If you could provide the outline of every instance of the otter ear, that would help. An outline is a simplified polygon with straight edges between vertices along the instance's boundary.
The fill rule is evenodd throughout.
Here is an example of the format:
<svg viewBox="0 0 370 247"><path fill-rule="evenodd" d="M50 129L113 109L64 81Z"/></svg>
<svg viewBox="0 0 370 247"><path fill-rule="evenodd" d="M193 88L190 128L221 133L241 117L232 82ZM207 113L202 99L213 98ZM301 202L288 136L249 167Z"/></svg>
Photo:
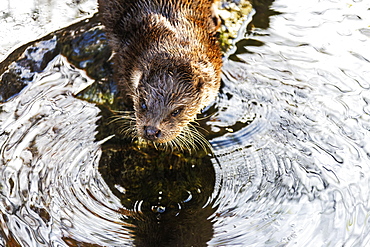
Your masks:
<svg viewBox="0 0 370 247"><path fill-rule="evenodd" d="M140 70L136 68L135 68L133 69L132 69L130 77L131 82L134 88L137 88L141 79L143 75L143 72Z"/></svg>
<svg viewBox="0 0 370 247"><path fill-rule="evenodd" d="M219 12L219 8L221 4L220 5L220 1L216 1L212 4L211 9L211 17L213 24L211 27L210 33L212 34L216 34L218 30L221 26L221 19L218 12Z"/></svg>
<svg viewBox="0 0 370 247"><path fill-rule="evenodd" d="M192 67L193 71L193 83L194 87L198 90L200 98L199 102L200 104L200 108L206 107L210 102L214 100L218 93L221 81L218 72L216 72L214 65L211 63L205 60L198 62L194 63Z"/></svg>
<svg viewBox="0 0 370 247"><path fill-rule="evenodd" d="M217 78L215 70L212 64L209 62L200 61L192 64L193 74L194 75L193 82L198 91L202 91L206 87L212 86L213 87Z"/></svg>

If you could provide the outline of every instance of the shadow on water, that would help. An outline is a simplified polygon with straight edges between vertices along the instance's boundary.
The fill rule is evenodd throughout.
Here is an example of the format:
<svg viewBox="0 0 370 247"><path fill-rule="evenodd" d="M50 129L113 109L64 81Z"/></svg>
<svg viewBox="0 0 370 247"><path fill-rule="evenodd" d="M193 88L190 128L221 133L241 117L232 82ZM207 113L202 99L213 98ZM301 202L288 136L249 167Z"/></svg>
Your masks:
<svg viewBox="0 0 370 247"><path fill-rule="evenodd" d="M125 221L135 226L132 231L135 236L134 243L138 246L205 246L212 236L212 223L207 219L215 211L208 201L214 187L214 170L209 156L198 157L180 153L169 153L156 150L152 148L144 149L130 145L122 146L118 151L116 146L103 146L103 154L100 162L99 169L104 179L115 195L119 198L125 208L140 212L139 216L126 218Z"/></svg>

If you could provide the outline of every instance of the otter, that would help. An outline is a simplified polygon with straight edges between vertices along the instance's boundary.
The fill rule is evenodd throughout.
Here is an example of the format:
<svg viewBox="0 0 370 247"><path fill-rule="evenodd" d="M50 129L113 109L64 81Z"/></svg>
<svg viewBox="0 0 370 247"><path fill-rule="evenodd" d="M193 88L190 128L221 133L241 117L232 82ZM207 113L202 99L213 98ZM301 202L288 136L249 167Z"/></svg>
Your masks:
<svg viewBox="0 0 370 247"><path fill-rule="evenodd" d="M155 143L184 142L189 138L196 141L200 138L191 136L194 130L188 124L195 120L198 113L215 99L220 87L220 82L222 59L217 37L217 32L220 22L215 12L218 0L99 0L99 10L102 22L105 27L109 43L114 52L113 69L121 92L132 106L134 111L134 135L142 139Z"/></svg>

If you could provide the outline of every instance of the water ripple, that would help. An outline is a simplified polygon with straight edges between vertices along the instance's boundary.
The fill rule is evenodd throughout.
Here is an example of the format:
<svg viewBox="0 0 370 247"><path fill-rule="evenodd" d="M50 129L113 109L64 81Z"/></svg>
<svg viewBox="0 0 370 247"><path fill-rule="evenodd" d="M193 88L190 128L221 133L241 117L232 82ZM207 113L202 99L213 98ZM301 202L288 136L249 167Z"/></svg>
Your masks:
<svg viewBox="0 0 370 247"><path fill-rule="evenodd" d="M357 13L361 18L343 14L340 7L331 8L332 4L325 0L318 5L326 5L327 11L314 12L319 6L304 6L316 22L307 22L305 13L292 11L300 4L296 1L282 6L278 0L275 7L284 14L280 17L275 17L268 35L262 35L257 38L266 45L247 48L251 53L236 50L224 64L223 93L231 97L220 97L218 104L220 110L208 124L215 127L232 128L234 132L213 138L211 142L215 150L214 165L217 169L217 193L212 194L217 211L212 216L215 232L214 237L208 244L212 246L276 246L280 245L309 246L337 245L362 246L369 241L367 216L369 212L368 202L369 168L368 142L369 138L368 118L368 73L369 63L367 59L357 59L352 56L354 50L366 56L362 49L364 43L344 43L337 51L338 37L351 37L351 42L362 23L355 22L364 17L364 10ZM341 30L333 34L344 21L352 24L348 30ZM327 39L317 39L318 32L331 32ZM235 129L239 122L245 123L242 127ZM244 116L251 116L248 121L243 121ZM329 47L326 42L331 42Z"/></svg>
<svg viewBox="0 0 370 247"><path fill-rule="evenodd" d="M35 82L24 89L22 93L1 105L0 119L1 123L1 149L2 199L1 210L13 218L3 222L3 226L6 231L26 233L15 236L18 242L25 242L32 246L47 246L58 243L62 246L66 246L63 240L84 243L94 242L101 245L109 244L126 245L130 243L127 230L122 230L129 225L123 222L121 218L126 214L130 214L129 210L124 210L119 201L111 192L96 170L101 155L100 144L95 142L96 124L98 117L99 110L91 104L74 98L73 95L93 82L84 72L74 68L61 56L57 56L42 73L35 77ZM105 233L99 234L103 228Z"/></svg>

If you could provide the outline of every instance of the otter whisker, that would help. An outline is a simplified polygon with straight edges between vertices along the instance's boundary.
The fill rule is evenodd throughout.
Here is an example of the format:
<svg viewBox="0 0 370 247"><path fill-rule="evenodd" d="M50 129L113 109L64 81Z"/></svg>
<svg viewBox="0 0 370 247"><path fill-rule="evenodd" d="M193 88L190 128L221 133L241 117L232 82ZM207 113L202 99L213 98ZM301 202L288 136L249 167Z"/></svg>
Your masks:
<svg viewBox="0 0 370 247"><path fill-rule="evenodd" d="M126 120L136 120L132 117L126 116L114 116L109 118L113 119L107 123L109 124L113 124L111 123L119 122L124 123L128 121Z"/></svg>
<svg viewBox="0 0 370 247"><path fill-rule="evenodd" d="M199 129L207 133L209 133L209 131L200 125L199 122L193 121L190 123L189 124L191 127L196 129L197 132L198 130Z"/></svg>
<svg viewBox="0 0 370 247"><path fill-rule="evenodd" d="M212 150L212 147L209 141L202 135L198 135L198 137L197 135L198 141L202 146L205 151L208 149L208 150Z"/></svg>
<svg viewBox="0 0 370 247"><path fill-rule="evenodd" d="M206 116L201 117L199 118L197 117L193 120L197 121L201 121L207 119L208 119L216 114L216 112L215 112L213 113L212 113Z"/></svg>
<svg viewBox="0 0 370 247"><path fill-rule="evenodd" d="M176 139L176 138L172 140L169 142L169 145L171 149L171 151L174 151L176 148L182 150L181 145L179 145L178 141Z"/></svg>
<svg viewBox="0 0 370 247"><path fill-rule="evenodd" d="M195 139L193 134L188 127L185 127L175 140L178 145L182 150L183 148L187 150L191 153L192 150L194 150L198 149Z"/></svg>
<svg viewBox="0 0 370 247"><path fill-rule="evenodd" d="M191 153L192 150L197 150L198 148L199 147L195 144L194 139L192 135L187 134L187 135L183 137L184 143L188 144L186 146L190 153Z"/></svg>
<svg viewBox="0 0 370 247"><path fill-rule="evenodd" d="M170 149L172 151L174 151L177 145L176 146L176 142L174 138L173 140L171 140L165 143L162 143L163 147L164 145L165 150L169 150Z"/></svg>
<svg viewBox="0 0 370 247"><path fill-rule="evenodd" d="M174 151L176 146L176 144L175 140L171 140L171 141L165 143L166 145L165 144L166 147L166 151L168 147L170 149L172 150L170 151Z"/></svg>
<svg viewBox="0 0 370 247"><path fill-rule="evenodd" d="M181 151L183 150L182 147L182 146L179 141L180 137L178 135L177 137L168 142L168 144L171 148L171 150L173 150L177 149Z"/></svg>
<svg viewBox="0 0 370 247"><path fill-rule="evenodd" d="M124 116L129 115L135 114L133 113L135 112L131 110L123 111L113 110L111 111L115 113L123 116L124 114Z"/></svg>
<svg viewBox="0 0 370 247"><path fill-rule="evenodd" d="M158 150L158 147L156 142L152 142L156 150Z"/></svg>
<svg viewBox="0 0 370 247"><path fill-rule="evenodd" d="M134 140L137 135L137 131L135 126L136 122L136 119L133 111L114 111L115 113L119 113L119 115L117 115L110 117L111 119L112 120L107 123L110 124L118 124L119 126L117 130L119 134L123 135L126 138L131 136Z"/></svg>
<svg viewBox="0 0 370 247"><path fill-rule="evenodd" d="M126 127L124 127L119 130L119 133L123 135L125 136L123 137L129 137L131 136L133 141L134 138L135 140L136 134L136 129L130 126Z"/></svg>
<svg viewBox="0 0 370 247"><path fill-rule="evenodd" d="M178 136L179 137L174 139L178 142L177 143L181 150L185 149L188 150L191 154L192 149L190 143L191 145L191 140L190 140L183 135L181 134Z"/></svg>
<svg viewBox="0 0 370 247"><path fill-rule="evenodd" d="M197 127L199 128L200 126L195 126L191 124L189 124L187 129L188 133L192 136L193 141L195 145L196 146L200 146L205 152L207 149L212 150L212 148L210 144L206 139L203 134L202 134L198 131Z"/></svg>
<svg viewBox="0 0 370 247"><path fill-rule="evenodd" d="M109 118L118 119L136 119L133 111L112 111L115 113L120 113L118 114L117 114Z"/></svg>

